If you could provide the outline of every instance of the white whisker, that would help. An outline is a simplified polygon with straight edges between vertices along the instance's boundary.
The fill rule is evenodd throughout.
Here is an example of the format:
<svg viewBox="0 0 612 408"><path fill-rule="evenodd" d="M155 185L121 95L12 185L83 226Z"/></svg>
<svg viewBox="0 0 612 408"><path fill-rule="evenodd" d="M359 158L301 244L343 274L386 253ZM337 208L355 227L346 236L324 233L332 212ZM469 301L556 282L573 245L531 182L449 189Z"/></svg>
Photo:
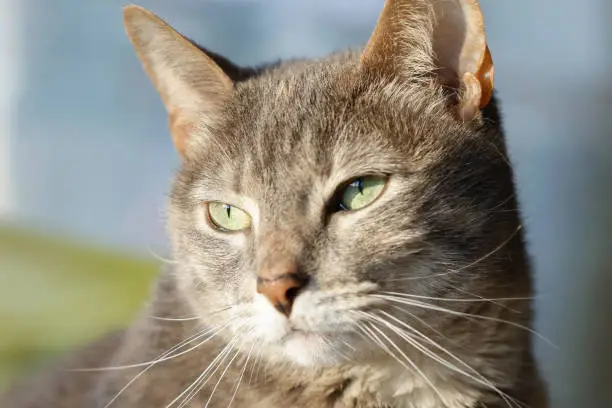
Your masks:
<svg viewBox="0 0 612 408"><path fill-rule="evenodd" d="M387 280L390 282L399 281L408 281L415 280L430 279L436 277L445 276L459 272L472 267L485 260L496 253L509 243L519 232L522 228L522 224L519 224L515 231L512 232L509 237L505 239L502 243L497 246L492 250L486 254L472 262L456 269L451 269L445 272L436 273L425 276L417 276Z"/></svg>
<svg viewBox="0 0 612 408"><path fill-rule="evenodd" d="M527 326L514 322L497 318L461 312L441 307L424 302L413 300L409 300L394 296L372 294L371 296L389 301L430 310L442 312L457 316L460 316L471 319L477 319L506 324L529 332L556 349L560 349L554 343L539 333Z"/></svg>
<svg viewBox="0 0 612 408"><path fill-rule="evenodd" d="M382 349L386 353L395 360L402 366L408 370L413 370L409 366L395 355L369 328L370 324L367 324L368 327L361 325L357 327L362 331L363 331L365 335L367 340L371 341Z"/></svg>
<svg viewBox="0 0 612 408"><path fill-rule="evenodd" d="M374 325L369 326L378 332L405 360L423 379L432 389L434 392L440 399L443 403L446 402L444 397L438 389L433 383L417 365L391 340L384 332ZM380 322L381 319L377 319L376 316L372 315L368 313L364 313L369 317L375 322Z"/></svg>
<svg viewBox="0 0 612 408"><path fill-rule="evenodd" d="M231 341L227 344L226 344L213 360L209 363L207 367L187 388L164 408L168 408L175 404L179 399L184 398L178 408L181 408L187 405L200 391L211 377L215 373L222 362L230 352L235 342ZM214 371L210 371L214 369Z"/></svg>
<svg viewBox="0 0 612 408"><path fill-rule="evenodd" d="M193 317L175 318L171 318L158 316L150 315L149 318L156 320L174 322L179 322L192 321L200 319L199 317Z"/></svg>
<svg viewBox="0 0 612 408"><path fill-rule="evenodd" d="M405 297L417 299L433 300L438 301L457 302L478 303L482 302L503 301L528 300L532 300L532 297L518 297L496 298L455 298L433 297L426 296L420 295L415 295L397 292L380 292L378 293L391 295L401 297ZM505 305L499 303L499 306L505 307Z"/></svg>
<svg viewBox="0 0 612 408"><path fill-rule="evenodd" d="M216 390L227 372L233 362L240 354L240 350L237 350L235 354L228 363L226 367L222 373L221 374L217 382L213 388L207 401L204 407L204 408L208 408L208 407L210 403L211 402ZM245 336L246 338L251 333L246 333Z"/></svg>
<svg viewBox="0 0 612 408"><path fill-rule="evenodd" d="M186 354L196 349L214 337L219 332L227 327L230 324L228 323L222 327L215 333L200 342L196 345L186 350L173 355L146 362L132 364L119 366L115 366L92 368L87 368L67 369L67 371L80 372L98 372L103 371L124 370L141 367L145 367L151 364L157 364L162 362L171 360ZM195 341L198 338L204 337L215 330L211 329L199 334L189 342Z"/></svg>
<svg viewBox="0 0 612 408"><path fill-rule="evenodd" d="M149 246L148 249L148 251L153 257L162 262L171 265L179 263L177 261L165 258L159 255Z"/></svg>
<svg viewBox="0 0 612 408"><path fill-rule="evenodd" d="M169 317L150 315L148 317L155 320L165 321L178 322L198 320L203 318L203 316L178 317ZM213 311L207 314L207 316L212 316L212 315L226 311L235 307L234 305L230 305Z"/></svg>
<svg viewBox="0 0 612 408"><path fill-rule="evenodd" d="M463 348L463 346L458 345L454 340L450 339L437 329L423 319L399 306L395 305L390 305L392 308L397 310L408 315L412 318L416 320L424 326L431 330L436 334L451 344L455 346Z"/></svg>
<svg viewBox="0 0 612 408"><path fill-rule="evenodd" d="M236 396L246 370L255 346L254 342L247 355L247 356L246 360L240 375L234 392L231 398L227 408L231 408L230 407L234 400Z"/></svg>
<svg viewBox="0 0 612 408"><path fill-rule="evenodd" d="M185 345L195 340L203 335L206 335L214 331L214 327L206 331L197 333L190 337L184 340L178 344L172 347L165 352L159 355L156 360L152 361L147 367L142 370L136 375L124 386L118 391L115 395L103 408L108 408L136 381L150 369L154 366L160 361L164 358ZM214 333L210 338L214 337L215 335Z"/></svg>
<svg viewBox="0 0 612 408"><path fill-rule="evenodd" d="M256 354L256 355L251 372L249 378L248 384L251 386L254 375L256 380L258 379L258 373L260 368L261 360L261 354Z"/></svg>
<svg viewBox="0 0 612 408"><path fill-rule="evenodd" d="M481 299L484 301L489 302L496 305L508 310L514 313L520 314L521 312L517 310L510 307L502 302L507 301L518 301L516 300L530 301L536 298L532 296L528 297L504 298L486 298L482 296L468 292L455 286L454 285L454 290L455 290L471 297Z"/></svg>
<svg viewBox="0 0 612 408"><path fill-rule="evenodd" d="M492 250L480 258L470 263L459 268L454 270L453 272L458 272L472 267L481 262L485 260L496 253L509 243L520 231L523 225L519 224L513 233L510 234L510 236Z"/></svg>
<svg viewBox="0 0 612 408"><path fill-rule="evenodd" d="M475 374L478 378L462 370L428 349L417 341L419 340L413 336L409 336L399 327L383 319L380 320L397 334L424 354L440 364L474 381L491 389L499 395L509 405L508 399L517 404L516 400L500 390L489 380L472 367L466 363L454 354L421 332L386 312L381 311L382 314L396 322L402 326L415 333L430 344L440 350Z"/></svg>

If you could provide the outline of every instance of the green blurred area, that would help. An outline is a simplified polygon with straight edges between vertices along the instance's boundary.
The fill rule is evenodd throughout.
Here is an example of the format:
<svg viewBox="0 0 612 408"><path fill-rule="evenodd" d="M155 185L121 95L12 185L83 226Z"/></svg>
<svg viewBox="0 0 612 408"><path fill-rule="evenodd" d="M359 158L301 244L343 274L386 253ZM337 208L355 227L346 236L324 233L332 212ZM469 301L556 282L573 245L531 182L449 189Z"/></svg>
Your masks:
<svg viewBox="0 0 612 408"><path fill-rule="evenodd" d="M28 367L67 349L83 344L116 327L125 325L140 307L148 294L151 282L158 269L156 261L128 257L65 241L33 234L22 231L0 227L0 389Z"/></svg>

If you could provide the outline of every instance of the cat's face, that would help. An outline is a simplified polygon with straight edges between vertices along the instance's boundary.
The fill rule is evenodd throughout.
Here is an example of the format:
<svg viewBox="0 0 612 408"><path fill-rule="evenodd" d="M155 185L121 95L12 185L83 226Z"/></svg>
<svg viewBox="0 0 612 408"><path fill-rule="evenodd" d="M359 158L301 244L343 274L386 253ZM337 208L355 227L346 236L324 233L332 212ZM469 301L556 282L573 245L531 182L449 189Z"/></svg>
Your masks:
<svg viewBox="0 0 612 408"><path fill-rule="evenodd" d="M476 262L515 233L518 226L513 212L503 212L513 206L510 170L499 150L500 135L473 124L462 125L440 109L430 112L395 96L400 89L359 80L357 65L348 58L345 66L335 69L321 63L286 74L269 75L238 85L236 99L228 106L225 120L206 130L197 152L180 173L172 195L172 227L182 283L194 310L209 324L228 325L226 334L247 351L252 347L271 358L282 358L305 364L329 364L373 352L377 345L361 340L382 312L414 324L419 317L444 331L443 313L404 304L400 300L434 303L426 297L462 298L488 295L488 285L503 284L507 281L495 265L498 255ZM257 291L257 275L288 263L307 279L295 297L289 317L278 311L267 297ZM230 213L207 207L211 203L228 203ZM418 298L403 298L401 294L423 296ZM237 231L219 230L224 225Z"/></svg>
<svg viewBox="0 0 612 408"><path fill-rule="evenodd" d="M478 336L493 346L503 343L503 327L474 328L463 313L485 316L500 312L492 296L528 296L529 289L510 169L494 104L489 106L493 70L482 30L482 16L476 2L434 2L389 0L369 44L361 55L349 53L314 62L296 62L261 71L241 71L225 60L203 52L149 12L133 7L126 14L126 27L137 52L169 111L172 136L184 162L172 190L169 222L176 263L174 274L184 297L206 326L246 353L254 352L270 360L308 365L334 365L349 360L363 361L396 351L431 349L433 337L469 347Z"/></svg>

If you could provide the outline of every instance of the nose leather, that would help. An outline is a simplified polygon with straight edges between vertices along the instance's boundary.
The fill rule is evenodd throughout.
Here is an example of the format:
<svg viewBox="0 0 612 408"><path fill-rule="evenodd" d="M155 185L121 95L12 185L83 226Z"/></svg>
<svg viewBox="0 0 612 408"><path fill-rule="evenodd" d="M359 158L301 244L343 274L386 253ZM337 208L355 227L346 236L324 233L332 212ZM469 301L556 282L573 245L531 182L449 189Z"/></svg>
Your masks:
<svg viewBox="0 0 612 408"><path fill-rule="evenodd" d="M304 276L297 273L297 269L293 264L281 265L259 273L257 279L257 292L265 296L276 309L287 317L290 315L294 300L301 290L306 285L307 280Z"/></svg>

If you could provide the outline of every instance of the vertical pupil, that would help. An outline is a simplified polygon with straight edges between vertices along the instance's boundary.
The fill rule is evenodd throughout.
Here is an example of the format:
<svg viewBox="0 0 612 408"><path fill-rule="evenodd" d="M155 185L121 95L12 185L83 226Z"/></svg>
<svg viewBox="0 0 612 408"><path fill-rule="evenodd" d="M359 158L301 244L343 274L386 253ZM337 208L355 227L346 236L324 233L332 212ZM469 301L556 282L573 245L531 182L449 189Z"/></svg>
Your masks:
<svg viewBox="0 0 612 408"><path fill-rule="evenodd" d="M356 180L358 191L359 189L360 194L363 194L363 179L359 179L357 180Z"/></svg>
<svg viewBox="0 0 612 408"><path fill-rule="evenodd" d="M227 213L227 217L230 218L231 208L231 206L226 204L225 207Z"/></svg>

